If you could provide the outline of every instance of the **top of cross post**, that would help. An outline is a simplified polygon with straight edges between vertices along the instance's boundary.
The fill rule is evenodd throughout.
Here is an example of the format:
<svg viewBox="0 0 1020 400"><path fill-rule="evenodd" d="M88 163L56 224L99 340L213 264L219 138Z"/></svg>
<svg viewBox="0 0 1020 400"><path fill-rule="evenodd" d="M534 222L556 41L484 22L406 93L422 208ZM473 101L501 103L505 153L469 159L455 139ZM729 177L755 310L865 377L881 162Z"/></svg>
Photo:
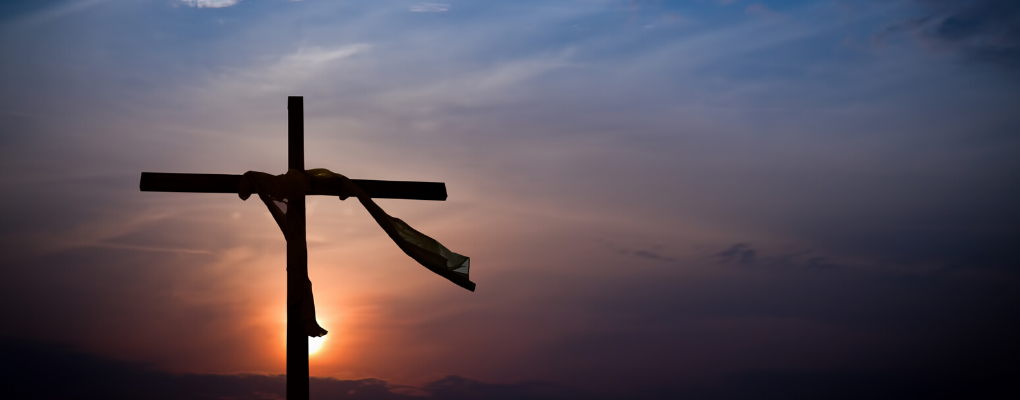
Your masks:
<svg viewBox="0 0 1020 400"><path fill-rule="evenodd" d="M303 118L303 96L288 96L288 169L295 169L300 171L304 171L304 146L303 133L304 129Z"/></svg>

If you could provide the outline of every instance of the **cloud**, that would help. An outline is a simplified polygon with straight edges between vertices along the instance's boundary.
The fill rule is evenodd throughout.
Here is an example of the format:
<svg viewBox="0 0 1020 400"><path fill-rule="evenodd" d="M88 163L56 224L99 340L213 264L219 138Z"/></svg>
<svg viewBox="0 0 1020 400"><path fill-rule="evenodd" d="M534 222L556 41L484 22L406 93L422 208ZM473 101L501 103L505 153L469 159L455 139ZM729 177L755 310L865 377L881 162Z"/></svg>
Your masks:
<svg viewBox="0 0 1020 400"><path fill-rule="evenodd" d="M631 253L634 256L641 258L658 261L670 262L674 261L674 259L656 252L648 250L639 250Z"/></svg>
<svg viewBox="0 0 1020 400"><path fill-rule="evenodd" d="M737 243L717 254L716 256L720 258L723 263L733 263L743 265L750 265L755 263L756 257L756 252L749 244L743 243Z"/></svg>
<svg viewBox="0 0 1020 400"><path fill-rule="evenodd" d="M371 46L367 44L359 43L333 48L312 47L308 48L303 47L299 49L294 53L285 57L281 62L282 65L292 67L316 67L320 65L352 56L368 50Z"/></svg>
<svg viewBox="0 0 1020 400"><path fill-rule="evenodd" d="M810 250L806 250L779 252L774 251L766 256L763 251L747 243L737 243L714 255L723 264L728 264L748 266L752 265L762 267L776 269L813 269L842 267L852 265L834 260L830 257ZM853 265L859 268L868 268L863 265Z"/></svg>
<svg viewBox="0 0 1020 400"><path fill-rule="evenodd" d="M879 39L902 32L909 34L923 46L929 49L962 53L972 59L993 63L1020 71L1020 3L1012 0L979 0L973 1L951 0L927 0L917 2L927 11L926 15L900 21L888 26L875 37Z"/></svg>
<svg viewBox="0 0 1020 400"><path fill-rule="evenodd" d="M663 254L659 251L662 246L654 246L645 250L631 250L623 248L616 250L619 254L631 256L646 260L665 262L670 263L676 261L675 258Z"/></svg>
<svg viewBox="0 0 1020 400"><path fill-rule="evenodd" d="M110 1L108 0L81 0L83 1L63 2L58 5L27 15L18 22L27 26L47 22L58 19L81 12L92 9Z"/></svg>
<svg viewBox="0 0 1020 400"><path fill-rule="evenodd" d="M324 79L334 79L345 76L340 61L368 51L373 47L363 42L334 47L302 46L287 54L279 56L270 62L250 68L227 70L217 76L213 91L227 91L247 96L254 94L283 93L307 86L321 86Z"/></svg>
<svg viewBox="0 0 1020 400"><path fill-rule="evenodd" d="M241 2L241 0L180 0L181 3L187 6L195 7L200 8L223 8L232 6L237 4Z"/></svg>
<svg viewBox="0 0 1020 400"><path fill-rule="evenodd" d="M438 3L423 3L409 7L409 11L414 12L422 12L429 13L446 12L450 10L451 6L450 4Z"/></svg>
<svg viewBox="0 0 1020 400"><path fill-rule="evenodd" d="M749 15L763 15L765 16L778 14L772 10L768 7L763 4L756 3L750 5L745 8L745 13Z"/></svg>

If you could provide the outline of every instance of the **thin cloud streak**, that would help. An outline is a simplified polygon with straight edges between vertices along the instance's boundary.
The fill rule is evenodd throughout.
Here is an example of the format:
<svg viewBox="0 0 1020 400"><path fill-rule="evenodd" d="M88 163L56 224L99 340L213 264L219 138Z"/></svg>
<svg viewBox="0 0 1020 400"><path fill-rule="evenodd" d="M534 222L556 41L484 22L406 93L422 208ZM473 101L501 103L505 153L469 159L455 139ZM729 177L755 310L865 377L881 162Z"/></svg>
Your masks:
<svg viewBox="0 0 1020 400"><path fill-rule="evenodd" d="M445 12L449 11L451 7L449 4L439 3L423 3L416 5L409 7L409 11L413 12L424 13L434 13Z"/></svg>
<svg viewBox="0 0 1020 400"><path fill-rule="evenodd" d="M194 7L199 8L221 8L230 7L239 4L242 0L177 0L182 4L186 6Z"/></svg>
<svg viewBox="0 0 1020 400"><path fill-rule="evenodd" d="M94 243L90 244L78 244L78 246L85 247L94 247L114 249L157 252L175 253L194 254L199 254L212 255L216 253L206 250L183 249L179 248L166 248L146 246L139 246L109 243Z"/></svg>
<svg viewBox="0 0 1020 400"><path fill-rule="evenodd" d="M112 0L65 0L59 4L30 14L14 22L14 26L27 27L48 23L96 8Z"/></svg>

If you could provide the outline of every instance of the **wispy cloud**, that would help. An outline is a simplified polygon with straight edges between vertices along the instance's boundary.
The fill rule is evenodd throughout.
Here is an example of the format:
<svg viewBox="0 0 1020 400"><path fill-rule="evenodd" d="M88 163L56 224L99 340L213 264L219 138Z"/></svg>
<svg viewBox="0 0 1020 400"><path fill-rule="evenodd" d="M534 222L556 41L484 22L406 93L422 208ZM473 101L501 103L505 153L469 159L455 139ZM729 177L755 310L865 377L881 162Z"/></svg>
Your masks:
<svg viewBox="0 0 1020 400"><path fill-rule="evenodd" d="M20 21L23 25L32 25L46 22L64 17L69 15L88 10L108 2L110 0L83 0L85 1L65 2L53 7L45 9L34 14L29 15Z"/></svg>
<svg viewBox="0 0 1020 400"><path fill-rule="evenodd" d="M241 2L241 0L180 0L181 3L187 6L195 7L200 8L223 8L232 6L237 4Z"/></svg>
<svg viewBox="0 0 1020 400"><path fill-rule="evenodd" d="M931 50L958 52L972 59L993 63L1016 71L1020 69L1020 27L1020 3L1000 0L981 0L977 1L921 1L917 2L927 14L920 17L912 17L890 25L874 36L874 41L881 43L886 37L901 33L909 34L922 46Z"/></svg>
<svg viewBox="0 0 1020 400"><path fill-rule="evenodd" d="M774 16L779 14L765 5L760 3L756 3L752 4L745 8L745 14L751 15L768 16Z"/></svg>
<svg viewBox="0 0 1020 400"><path fill-rule="evenodd" d="M329 71L338 74L336 62L370 50L371 45L363 43L357 43L336 47L302 46L292 53L284 55L273 62L252 68L240 70L229 70L217 78L221 90L228 89L250 94L290 90L305 85L314 78L322 76Z"/></svg>
<svg viewBox="0 0 1020 400"><path fill-rule="evenodd" d="M89 247L139 251L158 252L174 253L197 254L214 255L215 253L208 250L204 250L180 248L170 248L151 246L142 246L122 244L112 243L97 243L93 244L82 244L82 246Z"/></svg>
<svg viewBox="0 0 1020 400"><path fill-rule="evenodd" d="M744 265L754 264L756 257L756 250L748 244L744 243L738 243L715 255L721 259L723 263L734 263Z"/></svg>
<svg viewBox="0 0 1020 400"><path fill-rule="evenodd" d="M445 12L449 11L451 7L450 4L438 3L423 3L409 7L409 11L414 12L426 12L428 13Z"/></svg>
<svg viewBox="0 0 1020 400"><path fill-rule="evenodd" d="M296 67L315 67L337 60L349 57L368 50L371 45L361 43L334 48L310 47L306 48L304 47L300 48L294 53L285 57L281 61L281 65Z"/></svg>

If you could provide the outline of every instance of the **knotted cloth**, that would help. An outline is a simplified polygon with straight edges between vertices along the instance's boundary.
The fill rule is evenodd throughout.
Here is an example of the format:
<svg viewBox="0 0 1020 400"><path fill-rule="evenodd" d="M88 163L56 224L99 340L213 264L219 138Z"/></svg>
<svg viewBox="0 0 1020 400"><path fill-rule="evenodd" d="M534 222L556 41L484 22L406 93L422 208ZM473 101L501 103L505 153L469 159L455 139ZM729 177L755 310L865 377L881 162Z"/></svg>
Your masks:
<svg viewBox="0 0 1020 400"><path fill-rule="evenodd" d="M470 258L453 252L432 238L414 229L401 220L390 216L375 203L371 197L346 176L324 169L312 169L307 171L290 170L284 175L273 175L253 171L245 172L239 186L238 193L242 200L247 200L253 192L258 194L267 207L286 237L287 233L286 210L280 207L287 204L287 199L305 195L310 187L310 178L315 178L316 182L337 183L344 191L339 197L342 201L353 195L358 199L380 226L405 254L435 273L473 292L476 286L469 279ZM302 300L301 318L307 334L314 337L325 335L326 331L316 323L310 280L308 282Z"/></svg>

